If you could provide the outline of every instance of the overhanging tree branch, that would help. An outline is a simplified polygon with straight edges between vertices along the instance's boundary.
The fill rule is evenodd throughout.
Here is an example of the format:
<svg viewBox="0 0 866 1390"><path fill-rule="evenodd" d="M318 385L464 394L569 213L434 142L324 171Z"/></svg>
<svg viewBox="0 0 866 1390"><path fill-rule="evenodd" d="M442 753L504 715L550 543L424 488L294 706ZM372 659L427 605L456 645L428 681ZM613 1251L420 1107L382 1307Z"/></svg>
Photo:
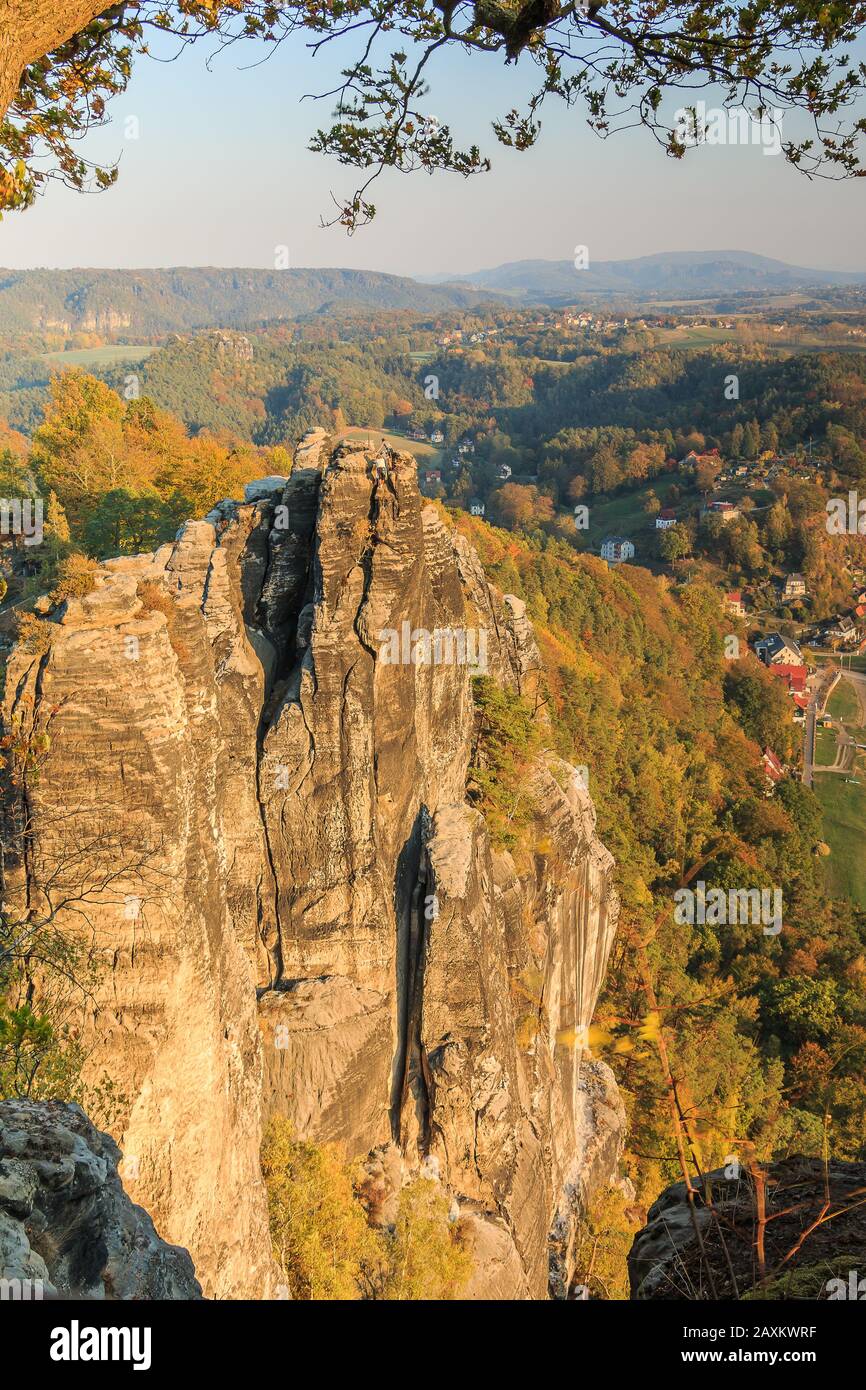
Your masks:
<svg viewBox="0 0 866 1390"><path fill-rule="evenodd" d="M798 112L811 127L781 142L785 159L807 176L862 177L861 146L866 120L856 112L866 84L866 66L848 51L866 23L866 4L802 0L699 0L568 0L338 0L126 0L105 10L92 0L0 0L0 169L0 208L26 207L48 179L58 177L77 188L105 187L116 178L116 168L95 168L73 151L74 141L105 118L107 100L125 89L135 55L147 52L147 34L157 30L185 44L209 38L221 49L247 39L273 47L298 34L305 35L313 57L327 44L365 36L359 56L344 69L341 86L320 96L338 98L332 124L314 135L312 147L368 174L334 219L352 230L375 214L365 192L382 171L445 170L467 176L491 167L478 145L457 146L448 127L421 110L430 60L448 48L514 65L522 61L538 68L541 80L521 113L516 107L491 123L499 143L527 150L540 135L539 111L547 98L583 104L589 126L603 137L630 124L642 125L678 160L706 137L700 122L672 118L664 98L713 86L723 106L745 106L756 119Z"/></svg>

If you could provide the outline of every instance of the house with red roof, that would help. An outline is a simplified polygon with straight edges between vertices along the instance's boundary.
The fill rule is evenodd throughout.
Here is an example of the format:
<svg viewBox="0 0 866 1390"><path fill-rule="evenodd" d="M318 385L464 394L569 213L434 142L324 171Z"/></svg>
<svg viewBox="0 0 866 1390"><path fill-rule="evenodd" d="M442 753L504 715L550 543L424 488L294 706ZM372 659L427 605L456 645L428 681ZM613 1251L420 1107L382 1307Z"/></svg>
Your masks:
<svg viewBox="0 0 866 1390"><path fill-rule="evenodd" d="M778 663L769 667L770 674L785 681L788 693L794 695L802 695L806 693L807 666L787 663Z"/></svg>
<svg viewBox="0 0 866 1390"><path fill-rule="evenodd" d="M717 517L726 523L736 520L741 515L739 507L730 501L712 500L701 510L701 517Z"/></svg>
<svg viewBox="0 0 866 1390"><path fill-rule="evenodd" d="M735 616L742 617L746 617L746 609L742 591L738 590L729 592L725 596L725 604L729 611Z"/></svg>

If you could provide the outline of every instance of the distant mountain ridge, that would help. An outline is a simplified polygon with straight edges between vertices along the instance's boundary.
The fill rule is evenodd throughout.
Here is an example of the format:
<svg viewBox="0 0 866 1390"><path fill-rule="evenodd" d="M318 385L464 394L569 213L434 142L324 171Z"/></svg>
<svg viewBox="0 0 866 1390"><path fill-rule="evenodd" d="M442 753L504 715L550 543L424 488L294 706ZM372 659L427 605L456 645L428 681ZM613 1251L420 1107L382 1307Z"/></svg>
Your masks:
<svg viewBox="0 0 866 1390"><path fill-rule="evenodd" d="M490 301L491 295L468 286L435 286L381 272L341 269L226 269L205 267L159 269L0 270L0 332L31 331L89 331L132 334L156 334L207 327L251 327L270 320L293 319L316 313L400 309L429 313L468 308Z"/></svg>
<svg viewBox="0 0 866 1390"><path fill-rule="evenodd" d="M579 302L584 297L621 295L636 299L726 296L745 291L788 292L798 289L866 285L866 272L812 270L745 251L661 253L628 260L591 262L580 271L569 261L521 260L462 276L441 275L413 278L366 270L298 268L282 270L200 267L152 269L0 269L0 333L89 331L131 337L189 331L202 328L250 328L269 322L336 313L406 310L429 315L505 302L554 305Z"/></svg>
<svg viewBox="0 0 866 1390"><path fill-rule="evenodd" d="M662 253L614 261L593 261L591 254L588 268L577 270L571 261L527 260L512 262L462 276L431 276L432 283L447 287L470 286L529 302L566 303L591 294L665 295L680 297L736 293L746 291L787 291L818 286L866 284L866 272L832 271L795 266L755 253L729 250Z"/></svg>

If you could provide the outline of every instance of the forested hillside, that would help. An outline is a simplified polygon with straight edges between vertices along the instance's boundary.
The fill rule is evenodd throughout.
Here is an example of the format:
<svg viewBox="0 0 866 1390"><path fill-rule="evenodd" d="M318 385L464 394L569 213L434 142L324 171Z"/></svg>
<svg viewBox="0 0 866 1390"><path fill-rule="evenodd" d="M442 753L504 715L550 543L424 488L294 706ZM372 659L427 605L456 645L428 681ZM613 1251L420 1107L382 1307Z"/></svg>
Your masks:
<svg viewBox="0 0 866 1390"><path fill-rule="evenodd" d="M190 267L132 270L0 270L0 323L4 332L95 329L116 330L134 334L163 334L206 326L246 326L274 319L294 319L306 314L350 310L354 306L378 309L408 308L427 312L488 302L492 296L469 287L424 286L410 279L378 272L337 269L294 269L277 269ZM288 248L275 248L275 255L288 256Z"/></svg>
<svg viewBox="0 0 866 1390"><path fill-rule="evenodd" d="M725 660L723 635L729 626L715 592L696 583L675 587L637 567L612 571L592 556L575 556L563 542L535 533L518 538L458 513L454 521L476 546L496 583L526 598L540 638L549 698L546 707L562 754L585 768L602 836L615 855L623 904L620 932L592 1043L616 1070L631 1118L630 1170L643 1203L681 1175L658 1038L664 1026L679 1099L704 1170L728 1161L798 1152L862 1158L866 1116L866 914L825 893L820 803L794 774L781 780L772 794L760 759L768 744L784 759L799 742L784 694L751 654L736 662ZM760 925L677 924L672 895L690 875L718 888L783 886L783 929L765 935ZM522 750L532 725L490 708L500 745L498 786L486 794L489 814L507 818L519 801Z"/></svg>
<svg viewBox="0 0 866 1390"><path fill-rule="evenodd" d="M850 476L866 471L861 441L866 427L866 356L860 353L777 352L760 342L729 342L690 352L659 345L660 331L633 325L588 333L534 325L521 313L443 315L434 319L408 311L313 322L239 334L212 332L175 338L135 366L137 392L180 415L190 429L228 429L256 443L295 443L314 420L378 428L388 420L441 428L449 444L471 431L477 438L478 462L536 475L557 500L567 503L575 477L584 478L590 492L607 492L663 470L666 459L692 447L721 446L724 452L754 460L764 450L803 448L810 441ZM8 342L0 360L0 411L16 428L35 429L51 373L64 367L63 354L45 355L32 337ZM131 367L94 364L93 369L122 391ZM658 458L634 451L638 444L658 448ZM460 326L461 341L441 345Z"/></svg>

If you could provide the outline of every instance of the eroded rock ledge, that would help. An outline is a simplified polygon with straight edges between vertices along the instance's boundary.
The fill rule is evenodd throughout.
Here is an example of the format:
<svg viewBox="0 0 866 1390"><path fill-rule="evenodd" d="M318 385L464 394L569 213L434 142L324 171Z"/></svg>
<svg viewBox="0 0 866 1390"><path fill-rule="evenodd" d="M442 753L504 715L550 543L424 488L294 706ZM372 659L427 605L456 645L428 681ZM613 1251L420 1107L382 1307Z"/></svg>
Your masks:
<svg viewBox="0 0 866 1390"><path fill-rule="evenodd" d="M110 1137L94 1128L78 1105L72 1104L8 1100L0 1103L0 1277L7 1281L5 1296L24 1301L47 1297L134 1300L196 1299L202 1296L188 1251L167 1245L157 1235L149 1215L128 1199L118 1174L119 1149Z"/></svg>
<svg viewBox="0 0 866 1390"><path fill-rule="evenodd" d="M121 558L101 566L94 591L50 615L50 643L41 655L15 648L7 672L3 719L51 739L37 780L24 788L34 829L31 853L17 868L18 891L38 903L49 871L75 856L59 876L90 887L85 917L67 921L103 959L102 984L78 1022L91 1050L90 1070L113 1077L129 1099L116 1132L129 1164L123 1180L166 1238L188 1247L207 1295L268 1297L272 1274L257 1151L267 1116L285 1113L303 1136L341 1141L352 1156L395 1145L406 1167L434 1159L443 1181L479 1229L475 1296L541 1297L569 1286L570 1228L589 1187L611 1180L625 1121L611 1076L583 1047L618 919L611 858L596 836L594 810L573 769L553 758L538 763L525 790L544 829L545 848L519 862L492 848L483 820L464 797L473 734L472 668L458 657L415 663L382 659L382 631L462 632L485 637L487 672L508 689L532 695L540 661L523 605L487 584L476 554L419 495L414 459L385 450L378 455L315 432L298 447L291 475L250 485L244 502L225 502L154 554Z"/></svg>

